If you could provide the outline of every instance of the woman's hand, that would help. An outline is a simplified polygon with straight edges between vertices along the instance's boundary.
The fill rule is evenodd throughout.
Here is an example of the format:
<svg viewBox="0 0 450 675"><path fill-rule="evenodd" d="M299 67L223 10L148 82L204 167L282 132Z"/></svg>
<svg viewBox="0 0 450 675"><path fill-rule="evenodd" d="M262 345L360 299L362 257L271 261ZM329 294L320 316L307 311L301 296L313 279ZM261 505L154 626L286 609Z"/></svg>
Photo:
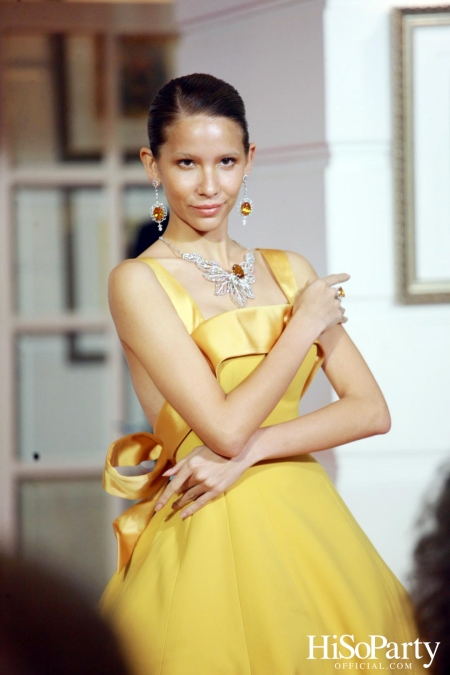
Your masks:
<svg viewBox="0 0 450 675"><path fill-rule="evenodd" d="M243 458L234 457L230 459L217 454L204 445L197 447L170 469L161 474L167 476L175 475L159 497L155 510L156 511L163 507L174 493L182 495L172 505L175 509L183 508L187 503L192 502L181 514L182 519L197 511L208 502L223 492L239 478L247 466Z"/></svg>
<svg viewBox="0 0 450 675"><path fill-rule="evenodd" d="M306 283L303 289L299 290L295 298L293 309L293 315L299 311L303 316L308 315L313 322L321 328L319 335L326 330L338 324L345 323L348 319L344 316L345 310L337 296L337 291L332 285L347 281L350 277L348 273L330 275L322 278L310 278Z"/></svg>

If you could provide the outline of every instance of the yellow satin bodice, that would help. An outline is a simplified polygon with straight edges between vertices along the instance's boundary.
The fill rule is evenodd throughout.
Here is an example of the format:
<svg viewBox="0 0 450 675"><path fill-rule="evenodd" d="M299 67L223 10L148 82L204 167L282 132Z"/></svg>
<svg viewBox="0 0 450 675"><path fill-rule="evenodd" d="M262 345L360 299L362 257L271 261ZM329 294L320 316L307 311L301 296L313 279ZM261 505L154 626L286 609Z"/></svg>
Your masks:
<svg viewBox="0 0 450 675"><path fill-rule="evenodd" d="M150 266L169 297L192 338L201 350L222 388L227 393L240 384L262 361L282 333L292 313L292 304L298 289L288 257L282 250L260 249L288 301L286 304L238 308L204 320L196 303L179 282L155 258L139 258ZM103 487L107 492L124 498L141 500L116 519L113 524L118 542L118 572L126 565L140 536L152 518L157 500L170 479L161 474L203 442L166 400L155 423L153 434L145 432L131 434L115 441L108 450L103 477ZM286 392L262 425L266 426L281 423L299 417L298 404L325 358L320 341L314 341ZM153 470L149 473L137 476L122 476L115 467L135 465L150 459L157 460Z"/></svg>

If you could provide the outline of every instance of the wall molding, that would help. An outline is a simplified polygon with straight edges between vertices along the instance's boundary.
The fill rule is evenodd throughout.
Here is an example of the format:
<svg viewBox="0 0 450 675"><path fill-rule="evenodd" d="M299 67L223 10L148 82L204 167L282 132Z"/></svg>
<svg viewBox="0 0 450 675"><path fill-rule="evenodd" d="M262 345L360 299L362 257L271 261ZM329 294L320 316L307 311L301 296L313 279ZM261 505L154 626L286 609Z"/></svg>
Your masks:
<svg viewBox="0 0 450 675"><path fill-rule="evenodd" d="M320 164L321 168L325 168L328 162L330 155L327 143L321 142L296 144L281 146L271 146L259 148L257 147L255 156L254 165L255 168L271 165L291 163Z"/></svg>
<svg viewBox="0 0 450 675"><path fill-rule="evenodd" d="M168 2L164 4L146 4L142 2L122 4L99 2L53 2L45 0L41 2L0 2L0 31L5 32L11 30L38 31L51 32L80 31L89 33L98 32L109 32L119 34L141 33L144 26L147 35L171 35L176 36L176 22L173 4Z"/></svg>
<svg viewBox="0 0 450 675"><path fill-rule="evenodd" d="M188 3L180 3L177 13L177 18L178 28L181 34L195 32L211 26L231 22L237 19L257 14L275 11L284 6L303 5L307 8L315 7L322 12L325 8L326 0L244 0L232 6L195 13L195 10L189 17L189 9L185 7ZM211 2L208 7L212 7Z"/></svg>
<svg viewBox="0 0 450 675"><path fill-rule="evenodd" d="M381 140L337 141L328 143L331 157L351 159L354 158L359 161L364 160L370 161L374 158L391 158L393 150L393 146L390 139L385 139Z"/></svg>

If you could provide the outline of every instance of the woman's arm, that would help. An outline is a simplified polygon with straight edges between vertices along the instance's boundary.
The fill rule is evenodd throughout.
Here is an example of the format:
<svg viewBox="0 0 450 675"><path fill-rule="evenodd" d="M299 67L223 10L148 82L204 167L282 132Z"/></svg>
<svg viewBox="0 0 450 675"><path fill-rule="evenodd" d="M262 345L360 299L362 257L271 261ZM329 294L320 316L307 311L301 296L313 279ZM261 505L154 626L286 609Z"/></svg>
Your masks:
<svg viewBox="0 0 450 675"><path fill-rule="evenodd" d="M341 324L335 326L321 334L320 340L325 352L325 357L322 367L339 400L316 411L280 425L265 428L257 431L242 452L241 458L252 464L263 459L282 457L320 451L334 447L377 434L387 433L390 429L391 423L388 407L381 391L365 360ZM289 257L298 283L302 277L302 259L294 253L288 252Z"/></svg>
<svg viewBox="0 0 450 675"><path fill-rule="evenodd" d="M287 422L259 429L255 432L239 454L224 463L206 447L202 446L195 449L163 475L174 476L158 499L162 507L176 492L182 496L172 506L183 510L181 517L190 516L234 483L247 468L262 460L286 457L321 451L376 434L388 433L390 426L390 415L382 393L362 356L342 326L337 325L322 334L320 339L325 351L325 358L322 367L340 399L316 411Z"/></svg>
<svg viewBox="0 0 450 675"><path fill-rule="evenodd" d="M295 375L313 342L327 328L346 320L332 285L348 280L349 274L339 274L320 279L300 255L298 265L302 267L304 289L298 294L291 319L278 340L261 364L237 387L227 394L221 388L202 353L189 334L174 308L169 298L149 266L136 260L123 262L111 272L109 287L109 299L111 312L120 339L137 357L163 396L184 419L204 443L216 453L229 457L237 456L280 399Z"/></svg>
<svg viewBox="0 0 450 675"><path fill-rule="evenodd" d="M235 459L244 463L246 468L261 460L297 455L325 450L373 435L386 433L390 430L391 422L389 411L383 395L374 377L359 351L342 326L335 326L320 337L326 354L322 367L340 399L316 411L287 422L257 430L247 444Z"/></svg>

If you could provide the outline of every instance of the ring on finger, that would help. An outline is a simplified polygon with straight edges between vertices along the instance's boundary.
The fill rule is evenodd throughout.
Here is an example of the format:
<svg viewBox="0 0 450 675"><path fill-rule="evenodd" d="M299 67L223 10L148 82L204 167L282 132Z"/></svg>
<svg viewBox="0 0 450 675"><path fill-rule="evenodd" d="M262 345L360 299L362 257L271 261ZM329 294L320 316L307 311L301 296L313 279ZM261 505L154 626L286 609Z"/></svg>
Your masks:
<svg viewBox="0 0 450 675"><path fill-rule="evenodd" d="M339 286L336 290L336 297L340 302L342 298L345 297L345 292L341 285L340 288Z"/></svg>

